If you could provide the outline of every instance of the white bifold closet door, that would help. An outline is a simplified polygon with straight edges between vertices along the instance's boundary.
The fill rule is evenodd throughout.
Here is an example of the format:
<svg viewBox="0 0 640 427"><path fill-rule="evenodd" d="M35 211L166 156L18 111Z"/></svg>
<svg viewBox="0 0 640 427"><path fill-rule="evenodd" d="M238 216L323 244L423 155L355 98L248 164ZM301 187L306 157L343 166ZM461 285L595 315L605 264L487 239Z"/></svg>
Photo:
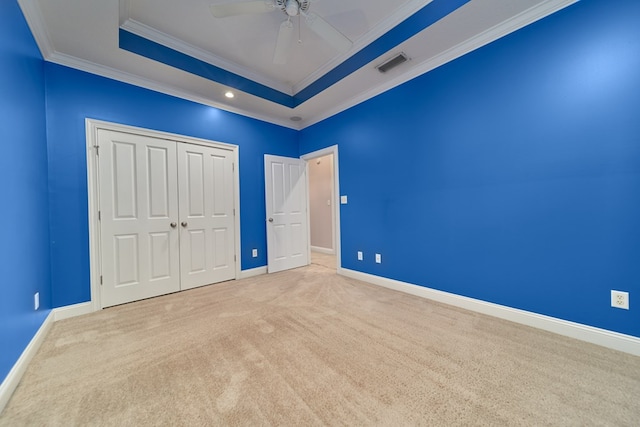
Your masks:
<svg viewBox="0 0 640 427"><path fill-rule="evenodd" d="M101 306L106 307L205 285L235 278L235 250L233 165L232 152L224 149L183 143L122 132L99 130L99 176L101 263L102 284L101 289Z"/></svg>
<svg viewBox="0 0 640 427"><path fill-rule="evenodd" d="M176 142L119 132L99 130L100 205L102 276L101 305L105 307L173 292L180 290L178 208Z"/></svg>
<svg viewBox="0 0 640 427"><path fill-rule="evenodd" d="M234 245L233 160L231 151L188 144L178 144L178 170L179 200L181 223L180 246L181 288L186 289L235 278Z"/></svg>

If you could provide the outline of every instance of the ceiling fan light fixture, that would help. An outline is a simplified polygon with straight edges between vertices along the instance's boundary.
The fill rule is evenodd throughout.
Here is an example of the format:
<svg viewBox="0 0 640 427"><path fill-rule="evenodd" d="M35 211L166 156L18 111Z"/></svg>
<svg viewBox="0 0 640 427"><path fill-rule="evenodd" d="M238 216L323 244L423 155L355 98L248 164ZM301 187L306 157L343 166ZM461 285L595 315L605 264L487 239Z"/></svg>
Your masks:
<svg viewBox="0 0 640 427"><path fill-rule="evenodd" d="M210 9L214 17L219 18L241 15L262 14L274 11L279 11L287 16L287 21L281 24L274 52L273 63L279 65L285 65L294 34L291 18L298 16L298 34L300 34L300 22L303 17L310 30L339 52L345 53L352 48L353 42L330 23L313 12L309 12L312 0L241 0L235 1L229 0L225 3L211 5ZM300 37L297 43L302 43Z"/></svg>
<svg viewBox="0 0 640 427"><path fill-rule="evenodd" d="M298 15L300 10L300 6L297 0L287 0L285 7L285 11L290 17Z"/></svg>

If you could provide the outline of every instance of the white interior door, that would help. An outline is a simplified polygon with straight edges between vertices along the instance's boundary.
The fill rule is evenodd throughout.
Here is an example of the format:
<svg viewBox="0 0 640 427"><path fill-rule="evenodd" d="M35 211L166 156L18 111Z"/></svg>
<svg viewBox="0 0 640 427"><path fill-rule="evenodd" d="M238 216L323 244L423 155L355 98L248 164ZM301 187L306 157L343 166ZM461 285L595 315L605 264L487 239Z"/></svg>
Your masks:
<svg viewBox="0 0 640 427"><path fill-rule="evenodd" d="M307 204L306 162L299 159L268 155L265 155L265 191L267 222L268 273L309 265L309 238Z"/></svg>
<svg viewBox="0 0 640 427"><path fill-rule="evenodd" d="M235 278L235 235L233 179L233 152L219 148L188 144L178 144L179 203L180 217L180 245L181 289L188 289Z"/></svg>
<svg viewBox="0 0 640 427"><path fill-rule="evenodd" d="M99 148L100 220L102 266L101 305L105 307L173 292L180 290L179 255L178 202L176 160L176 142L125 133L99 130L98 135Z"/></svg>

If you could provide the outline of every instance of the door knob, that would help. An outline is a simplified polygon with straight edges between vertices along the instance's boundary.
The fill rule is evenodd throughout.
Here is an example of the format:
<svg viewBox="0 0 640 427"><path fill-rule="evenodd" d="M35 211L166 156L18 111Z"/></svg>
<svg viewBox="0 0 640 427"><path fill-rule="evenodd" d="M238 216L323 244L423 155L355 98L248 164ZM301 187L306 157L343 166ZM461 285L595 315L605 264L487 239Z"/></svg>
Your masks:
<svg viewBox="0 0 640 427"><path fill-rule="evenodd" d="M177 224L176 222L171 222L170 224L171 228L176 228Z"/></svg>
<svg viewBox="0 0 640 427"><path fill-rule="evenodd" d="M268 220L271 224L274 220L273 218L269 218Z"/></svg>
<svg viewBox="0 0 640 427"><path fill-rule="evenodd" d="M184 221L181 223L182 227L187 227L188 223L185 221Z"/></svg>

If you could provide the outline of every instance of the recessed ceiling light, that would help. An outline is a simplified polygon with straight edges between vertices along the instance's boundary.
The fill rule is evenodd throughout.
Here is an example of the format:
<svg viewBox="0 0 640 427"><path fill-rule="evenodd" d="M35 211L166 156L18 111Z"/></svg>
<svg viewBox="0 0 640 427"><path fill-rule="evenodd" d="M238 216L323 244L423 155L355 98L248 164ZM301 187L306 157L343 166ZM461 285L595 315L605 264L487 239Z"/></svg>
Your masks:
<svg viewBox="0 0 640 427"><path fill-rule="evenodd" d="M303 119L299 116L293 116L289 118L291 119L289 120L296 122L300 121Z"/></svg>
<svg viewBox="0 0 640 427"><path fill-rule="evenodd" d="M226 97L229 98L234 98L234 96L235 96L233 92L229 91L228 90L225 94Z"/></svg>

